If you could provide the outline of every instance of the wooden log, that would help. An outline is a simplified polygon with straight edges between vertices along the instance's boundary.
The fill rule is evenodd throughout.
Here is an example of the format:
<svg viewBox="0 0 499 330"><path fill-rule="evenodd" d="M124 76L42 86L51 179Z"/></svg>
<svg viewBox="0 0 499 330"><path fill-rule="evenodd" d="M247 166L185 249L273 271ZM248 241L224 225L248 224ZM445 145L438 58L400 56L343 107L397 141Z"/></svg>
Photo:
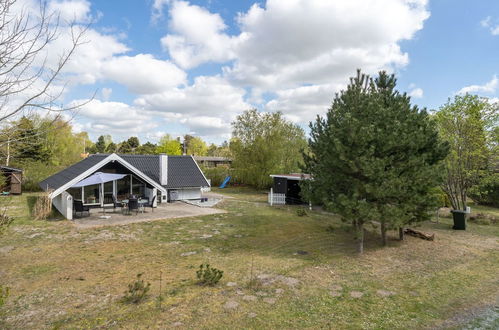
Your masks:
<svg viewBox="0 0 499 330"><path fill-rule="evenodd" d="M406 234L423 239L431 241L434 241L435 234L428 234L414 229L408 228L407 227L404 231Z"/></svg>

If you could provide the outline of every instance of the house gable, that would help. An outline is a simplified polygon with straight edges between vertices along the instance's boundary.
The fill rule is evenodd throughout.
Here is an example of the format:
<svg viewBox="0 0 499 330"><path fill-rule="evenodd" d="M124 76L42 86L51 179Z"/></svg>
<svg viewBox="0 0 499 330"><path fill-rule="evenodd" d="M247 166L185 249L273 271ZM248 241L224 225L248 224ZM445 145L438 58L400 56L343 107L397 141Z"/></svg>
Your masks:
<svg viewBox="0 0 499 330"><path fill-rule="evenodd" d="M166 194L166 189L157 182L148 176L131 164L117 154L112 154L108 155L94 155L87 158L94 158L89 161L85 162L86 159L48 178L40 183L40 186L45 190L54 189L50 196L52 198L56 197L64 191L68 189L73 185L95 172L110 162L114 161L118 162L136 175L162 192Z"/></svg>

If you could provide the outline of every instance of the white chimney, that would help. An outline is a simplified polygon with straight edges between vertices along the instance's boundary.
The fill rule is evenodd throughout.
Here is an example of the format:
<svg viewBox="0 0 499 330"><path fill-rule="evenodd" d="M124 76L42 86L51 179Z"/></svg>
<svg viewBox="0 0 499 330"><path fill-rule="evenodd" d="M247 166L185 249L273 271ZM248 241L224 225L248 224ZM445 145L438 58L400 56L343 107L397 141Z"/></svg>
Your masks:
<svg viewBox="0 0 499 330"><path fill-rule="evenodd" d="M160 171L159 176L160 180L160 184L164 186L167 185L168 167L168 156L165 154L160 154L159 157L159 165Z"/></svg>

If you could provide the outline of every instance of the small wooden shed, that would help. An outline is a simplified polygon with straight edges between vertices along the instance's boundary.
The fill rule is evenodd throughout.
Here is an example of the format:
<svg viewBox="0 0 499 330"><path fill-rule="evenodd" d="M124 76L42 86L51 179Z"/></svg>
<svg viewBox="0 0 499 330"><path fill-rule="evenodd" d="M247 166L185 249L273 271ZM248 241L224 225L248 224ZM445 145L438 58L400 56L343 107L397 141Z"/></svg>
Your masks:
<svg viewBox="0 0 499 330"><path fill-rule="evenodd" d="M301 189L299 183L303 180L310 180L310 174L294 173L290 174L280 174L270 175L273 179L272 194L276 194L278 198L281 194L284 198L285 204L302 204L306 202L302 200L300 193Z"/></svg>
<svg viewBox="0 0 499 330"><path fill-rule="evenodd" d="M1 173L5 178L5 185L1 188L1 192L3 193L18 194L22 193L21 183L22 185L22 175L23 171L20 169L4 166L0 166Z"/></svg>

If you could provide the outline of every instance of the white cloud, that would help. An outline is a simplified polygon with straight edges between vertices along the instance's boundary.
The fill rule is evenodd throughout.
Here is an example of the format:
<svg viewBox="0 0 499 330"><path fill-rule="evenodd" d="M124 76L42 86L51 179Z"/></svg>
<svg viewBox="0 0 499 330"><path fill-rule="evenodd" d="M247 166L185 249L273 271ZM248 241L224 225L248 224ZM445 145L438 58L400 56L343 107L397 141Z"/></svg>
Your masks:
<svg viewBox="0 0 499 330"><path fill-rule="evenodd" d="M490 16L485 17L480 23L481 26L485 28L488 28L491 34L495 36L495 35L499 35L499 24L496 24L492 23L492 17Z"/></svg>
<svg viewBox="0 0 499 330"><path fill-rule="evenodd" d="M92 84L98 80L103 78L103 73L106 61L110 61L115 56L129 51L129 48L112 35L104 35L91 28L85 32L83 39L84 43L79 46L70 60L64 68L64 72L74 74L73 83ZM59 59L60 54L71 47L70 31L68 27L61 35L48 49L50 61L55 65Z"/></svg>
<svg viewBox="0 0 499 330"><path fill-rule="evenodd" d="M244 101L245 90L241 88L233 86L224 79L218 76L200 76L195 78L194 84L181 88L173 88L156 94L144 95L135 100L135 104L139 105L151 110L169 114L179 114L185 116L217 116L229 118L251 107L249 104Z"/></svg>
<svg viewBox="0 0 499 330"><path fill-rule="evenodd" d="M97 136L103 134L104 132L118 135L123 134L128 135L146 133L158 127L159 126L158 119L150 116L142 109L120 102L106 102L95 99L81 107L78 115L78 119L83 121L82 126L88 132ZM83 100L77 100L73 103L83 103Z"/></svg>
<svg viewBox="0 0 499 330"><path fill-rule="evenodd" d="M218 117L202 116L198 116L194 117L190 117L181 119L180 122L181 123L189 128L191 134L203 136L214 136L221 137L226 139L230 135L231 129L230 121L226 121L223 119Z"/></svg>
<svg viewBox="0 0 499 330"><path fill-rule="evenodd" d="M409 92L409 96L413 98L422 98L424 93L422 88L414 88Z"/></svg>
<svg viewBox="0 0 499 330"><path fill-rule="evenodd" d="M488 27L490 26L491 16L488 16L485 18L481 21L480 20L480 25L483 27Z"/></svg>
<svg viewBox="0 0 499 330"><path fill-rule="evenodd" d="M166 131L164 123L169 127L185 127L188 131L205 136L227 136L230 132L230 122L242 111L252 107L251 103L262 104L265 111L283 111L287 118L298 123L305 123L327 110L335 93L341 89L358 67L369 74L384 69L391 71L409 64L409 56L399 47L402 40L412 39L429 16L426 0L270 0L253 6L236 17L238 32L231 34L221 15L185 1L175 0L153 0L151 21L158 23L168 8L169 33L161 39L161 44L170 56L170 60L163 60L150 54L130 54L130 49L122 35L99 32L90 28L85 39L89 41L80 47L63 72L71 79L71 85L115 81L137 95L133 105L119 102L108 102L112 89L102 89L102 100L94 100L80 111L83 129L96 133L106 131L118 134L151 134L154 130ZM93 16L88 0L57 0L50 3L66 18L72 17L85 22ZM220 63L224 66L218 75L193 77L193 83L187 83L187 70L211 62ZM67 49L70 42L66 34L50 46L49 62L55 63L61 50Z"/></svg>
<svg viewBox="0 0 499 330"><path fill-rule="evenodd" d="M303 86L289 89L279 90L276 93L276 98L266 103L265 109L269 111L280 111L284 113L286 118L296 123L307 123L313 120L318 114L323 115L330 106L334 96L335 91L341 90L344 86L343 85L321 84L323 85Z"/></svg>
<svg viewBox="0 0 499 330"><path fill-rule="evenodd" d="M151 54L139 54L132 57L126 56L114 57L104 63L102 72L103 76L109 79L112 79L128 87L130 91L139 94L152 94L186 83L186 73L170 62L156 59Z"/></svg>
<svg viewBox="0 0 499 330"><path fill-rule="evenodd" d="M222 32L227 28L219 14L213 14L203 8L184 1L174 1L171 6L169 27L175 33L167 35L161 39L161 43L165 49L169 52L170 56L177 64L186 69L194 67L202 63L213 61L214 62L224 62L234 58L234 56L231 45L236 40Z"/></svg>
<svg viewBox="0 0 499 330"><path fill-rule="evenodd" d="M101 91L102 97L104 101L108 101L112 93L112 88L103 88Z"/></svg>
<svg viewBox="0 0 499 330"><path fill-rule="evenodd" d="M276 86L299 84L327 83L336 78L345 79L358 68L371 72L395 66L405 66L408 62L408 56L400 50L398 42L405 39L411 39L416 31L420 30L425 19L429 17L426 7L426 1L381 0L371 1L361 0L328 2L317 0L284 2L269 0L264 8L254 4L249 11L239 16L242 33L236 47L237 59L234 66L228 68L226 72L234 79L246 84L263 85L270 89Z"/></svg>
<svg viewBox="0 0 499 330"><path fill-rule="evenodd" d="M399 41L413 38L415 33L422 28L424 21L429 17L426 0L358 0L340 1L300 0L288 1L268 0L263 8L256 3L245 13L239 14L238 19L241 34L232 36L225 33L225 25L220 16L184 1L173 1L170 7L170 24L175 33L164 37L161 41L174 61L186 69L209 61L220 62L234 60L234 64L224 67L224 73L233 81L243 85L273 90L284 87L295 87L301 84L325 83L335 79L345 79L359 67L368 72L408 65L408 55L402 52L398 44Z"/></svg>
<svg viewBox="0 0 499 330"><path fill-rule="evenodd" d="M495 93L497 89L499 84L499 80L495 74L490 81L482 85L472 85L464 87L456 93L458 94L475 93L480 93L491 94Z"/></svg>
<svg viewBox="0 0 499 330"><path fill-rule="evenodd" d="M152 7L152 16L151 18L153 22L157 22L163 15L163 7L170 3L170 0L154 0Z"/></svg>
<svg viewBox="0 0 499 330"><path fill-rule="evenodd" d="M159 93L147 95L143 95L135 100L136 106L152 111L157 116L161 116L172 122L179 122L188 127L190 131L197 132L204 135L218 134L222 128L225 134L230 128L230 122L234 119L237 114L252 107L244 98L246 91L242 88L236 87L232 85L220 76L200 76L195 78L194 84L180 88L173 88Z"/></svg>
<svg viewBox="0 0 499 330"><path fill-rule="evenodd" d="M93 19L90 14L90 9L91 5L89 1L85 0L53 0L48 3L48 12L56 12L59 14L59 18L67 22L75 22L84 23L89 22Z"/></svg>
<svg viewBox="0 0 499 330"><path fill-rule="evenodd" d="M139 98L135 102L149 109L159 110L169 114L175 113L182 117L185 125L194 127L195 121L186 119L187 114L220 118L227 113L237 113L249 107L248 101L259 104L264 103L265 110L271 111L282 110L289 119L303 124L327 110L333 97L344 85L358 67L368 73L374 73L382 69L392 71L409 63L408 54L402 51L399 44L403 40L412 39L428 17L427 0L346 0L342 1L302 0L285 1L269 0L262 5L256 3L247 11L238 15L237 20L240 32L235 34L229 34L225 23L220 15L186 1L174 0L166 1L156 0L153 6L153 15L163 10L163 6L168 5L170 33L160 40L173 62L186 70L210 62L223 63L222 76L216 78L204 77L197 79L193 85L182 89L175 89ZM220 122L208 119L203 123L216 130ZM225 86L223 98L215 87ZM415 89L414 97L422 96L422 89ZM264 99L263 95L275 95L274 99ZM200 90L211 93L213 97L206 97ZM250 92L246 95L245 90L235 86L248 87ZM208 108L210 112L201 111ZM229 101L232 96L235 101Z"/></svg>

